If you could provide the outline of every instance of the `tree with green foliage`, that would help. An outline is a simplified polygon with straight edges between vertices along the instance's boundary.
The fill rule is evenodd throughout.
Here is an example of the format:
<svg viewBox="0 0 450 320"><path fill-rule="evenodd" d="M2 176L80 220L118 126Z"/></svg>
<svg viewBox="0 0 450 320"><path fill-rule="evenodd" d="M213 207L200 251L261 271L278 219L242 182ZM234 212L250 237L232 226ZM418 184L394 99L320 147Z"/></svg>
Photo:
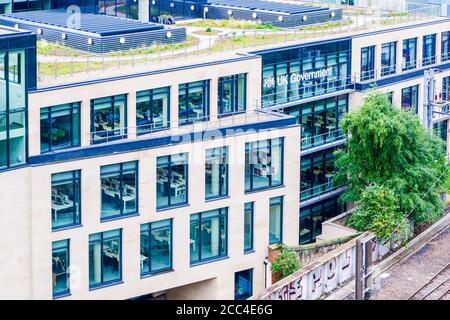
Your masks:
<svg viewBox="0 0 450 320"><path fill-rule="evenodd" d="M443 214L443 205L439 197L444 182L448 179L449 173L442 140L429 132L421 125L418 116L412 111L402 110L391 105L386 95L372 90L365 98L359 111L347 113L341 122L343 130L348 133L346 149L337 151L335 164L337 169L334 179L335 185L346 185L350 188L341 196L341 201L354 201L360 206L351 219L351 224L361 231L370 229L383 238L392 232L398 223L405 223L404 219L408 219L417 225L433 222ZM376 201L382 201L386 209L376 205Z"/></svg>
<svg viewBox="0 0 450 320"><path fill-rule="evenodd" d="M277 256L275 260L271 264L271 268L272 272L276 274L276 280L278 281L282 279L296 271L300 268L300 264L297 258L296 253L284 247L283 247L280 252Z"/></svg>

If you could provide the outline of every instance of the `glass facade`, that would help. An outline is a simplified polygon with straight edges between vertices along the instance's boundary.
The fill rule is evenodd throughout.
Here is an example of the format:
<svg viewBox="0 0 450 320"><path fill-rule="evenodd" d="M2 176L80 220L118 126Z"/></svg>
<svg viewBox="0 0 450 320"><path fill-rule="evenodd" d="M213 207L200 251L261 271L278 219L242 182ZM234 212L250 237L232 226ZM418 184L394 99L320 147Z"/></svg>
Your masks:
<svg viewBox="0 0 450 320"><path fill-rule="evenodd" d="M361 48L361 69L360 80L363 81L367 80L374 79L375 75L375 46L371 46L367 47Z"/></svg>
<svg viewBox="0 0 450 320"><path fill-rule="evenodd" d="M126 95L124 94L108 97L95 99L91 100L91 135L92 143L101 143L126 137L127 118L126 117L127 112Z"/></svg>
<svg viewBox="0 0 450 320"><path fill-rule="evenodd" d="M433 35L427 35L423 37L423 50L422 65L425 66L433 64L437 63L436 62L436 34L431 34Z"/></svg>
<svg viewBox="0 0 450 320"><path fill-rule="evenodd" d="M190 123L198 121L203 121L208 120L209 112L209 80L204 80L195 82L180 84L179 87L179 124L181 125Z"/></svg>
<svg viewBox="0 0 450 320"><path fill-rule="evenodd" d="M223 208L190 215L190 260L191 264L226 256L227 252L227 208Z"/></svg>
<svg viewBox="0 0 450 320"><path fill-rule="evenodd" d="M179 154L160 157L157 158L157 178L156 182L157 196L157 207L158 209L177 205L186 204L188 200L187 197L187 188L188 170L187 153L183 153Z"/></svg>
<svg viewBox="0 0 450 320"><path fill-rule="evenodd" d="M350 63L351 57L350 41L345 41L331 42L323 44L313 45L281 51L265 53L261 54L263 63L262 86L262 103L264 106L298 100L340 90L345 89L351 81L350 77L351 71Z"/></svg>
<svg viewBox="0 0 450 320"><path fill-rule="evenodd" d="M264 140L248 143L246 143L245 152L245 190L246 192L279 186L283 184L283 138L276 138L274 139Z"/></svg>
<svg viewBox="0 0 450 320"><path fill-rule="evenodd" d="M93 234L89 236L89 284L90 288L110 284L121 281L122 276L121 263L122 258L121 237L121 229L114 230Z"/></svg>
<svg viewBox="0 0 450 320"><path fill-rule="evenodd" d="M217 148L206 149L205 156L205 198L209 199L226 196L228 193L228 164L227 147L219 147Z"/></svg>
<svg viewBox="0 0 450 320"><path fill-rule="evenodd" d="M40 113L40 123L41 153L49 152L55 150L73 147L80 145L80 102L70 103L51 107L41 108Z"/></svg>
<svg viewBox="0 0 450 320"><path fill-rule="evenodd" d="M318 195L333 189L332 179L335 173L335 169L334 162L335 158L333 153L337 148L333 148L311 154L305 155L301 157L301 171L300 175L301 179L300 184L300 199L305 200L313 196Z"/></svg>
<svg viewBox="0 0 450 320"><path fill-rule="evenodd" d="M137 194L137 180L138 174L137 161L129 162L104 166L100 167L101 177L101 219L106 219L136 213L138 205Z"/></svg>
<svg viewBox="0 0 450 320"><path fill-rule="evenodd" d="M158 221L145 224L142 224L140 228L140 271L141 275L152 274L150 273L159 272L172 269L172 219L168 219L166 220Z"/></svg>
<svg viewBox="0 0 450 320"><path fill-rule="evenodd" d="M385 76L387 75L394 74L396 71L396 47L397 43L395 42L388 42L390 43L386 43L382 44L381 49L381 76Z"/></svg>
<svg viewBox="0 0 450 320"><path fill-rule="evenodd" d="M139 4L139 0L51 0L51 8L54 9L66 8L71 5L77 5L83 13L94 13L107 15L138 20Z"/></svg>
<svg viewBox="0 0 450 320"><path fill-rule="evenodd" d="M303 150L336 140L338 138L342 138L342 132L340 129L340 121L343 117L344 113L348 111L348 95L342 95L334 97L328 98L290 107L284 109L284 113L297 117L297 123L301 125L301 148Z"/></svg>
<svg viewBox="0 0 450 320"><path fill-rule="evenodd" d="M69 258L69 240L60 240L52 243L52 279L53 297L56 297L68 294L70 293L69 282L69 265L70 267Z"/></svg>
<svg viewBox="0 0 450 320"><path fill-rule="evenodd" d="M245 300L249 298L253 295L253 269L243 270L245 271L236 272L235 275L235 300Z"/></svg>
<svg viewBox="0 0 450 320"><path fill-rule="evenodd" d="M282 229L283 201L283 197L270 198L269 219L269 244L278 244L282 243Z"/></svg>
<svg viewBox="0 0 450 320"><path fill-rule="evenodd" d="M254 208L254 203L252 202L248 202L250 203L245 203L244 208L244 252L248 252L253 251L253 230Z"/></svg>
<svg viewBox="0 0 450 320"><path fill-rule="evenodd" d="M246 74L238 74L236 75L221 77L218 80L218 114L223 115L241 112L246 110Z"/></svg>
<svg viewBox="0 0 450 320"><path fill-rule="evenodd" d="M170 126L169 121L169 114L170 88L168 87L161 88L142 91L136 93L136 119L137 133L141 134L167 128Z"/></svg>
<svg viewBox="0 0 450 320"><path fill-rule="evenodd" d="M45 9L44 4L48 1L40 0L12 0L12 12L19 12L28 11L41 10Z"/></svg>
<svg viewBox="0 0 450 320"><path fill-rule="evenodd" d="M338 196L335 197L325 200L319 202L310 206L300 209L300 217L299 244L305 244L310 243L315 241L316 237L322 233L322 222L334 217L344 212L346 208L338 203Z"/></svg>
<svg viewBox="0 0 450 320"><path fill-rule="evenodd" d="M418 111L418 85L414 86L413 86L402 89L401 104L401 108L404 109L410 109L415 110L416 114Z"/></svg>
<svg viewBox="0 0 450 320"><path fill-rule="evenodd" d="M442 62L450 60L450 31L446 31L441 33L441 60Z"/></svg>
<svg viewBox="0 0 450 320"><path fill-rule="evenodd" d="M21 51L10 51L8 52L0 51L0 169L25 164L27 160L26 151L26 101L25 76L25 54L23 50Z"/></svg>
<svg viewBox="0 0 450 320"><path fill-rule="evenodd" d="M52 229L65 228L67 227L80 225L81 221L81 200L80 196L81 192L80 170L75 171L71 171L53 174L51 177L51 193Z"/></svg>
<svg viewBox="0 0 450 320"><path fill-rule="evenodd" d="M442 100L446 101L450 101L450 76L449 76L442 78Z"/></svg>
<svg viewBox="0 0 450 320"><path fill-rule="evenodd" d="M416 68L417 60L417 38L409 38L411 39L407 39L403 40L402 59L402 69L403 71L412 69Z"/></svg>

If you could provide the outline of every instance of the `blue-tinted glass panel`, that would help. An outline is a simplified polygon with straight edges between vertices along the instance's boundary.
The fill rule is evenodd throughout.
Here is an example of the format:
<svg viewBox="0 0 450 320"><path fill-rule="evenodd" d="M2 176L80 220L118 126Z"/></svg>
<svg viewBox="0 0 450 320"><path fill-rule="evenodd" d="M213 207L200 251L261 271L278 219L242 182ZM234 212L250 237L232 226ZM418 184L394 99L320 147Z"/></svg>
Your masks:
<svg viewBox="0 0 450 320"><path fill-rule="evenodd" d="M140 265L141 275L149 274L155 272L159 272L165 270L170 270L172 267L172 219L164 220L141 225L140 252Z"/></svg>
<svg viewBox="0 0 450 320"><path fill-rule="evenodd" d="M283 204L283 197L270 198L269 219L269 244L277 244L282 243L282 226Z"/></svg>
<svg viewBox="0 0 450 320"><path fill-rule="evenodd" d="M157 208L161 208L179 205L187 203L187 177L188 179L187 170L187 156L186 152L181 154L178 154L160 157L157 158L157 175L156 179L157 199Z"/></svg>
<svg viewBox="0 0 450 320"><path fill-rule="evenodd" d="M227 147L220 147L216 148L206 149L205 160L205 195L206 199L226 196L228 193L228 164Z"/></svg>
<svg viewBox="0 0 450 320"><path fill-rule="evenodd" d="M199 121L203 121L208 120L209 112L209 80L200 81L182 84L179 85L179 124L181 125Z"/></svg>
<svg viewBox="0 0 450 320"><path fill-rule="evenodd" d="M236 272L235 275L235 300L245 300L249 298L253 295L253 269L243 270L245 271Z"/></svg>
<svg viewBox="0 0 450 320"><path fill-rule="evenodd" d="M136 125L138 134L142 134L153 131L168 128L169 126L169 100L170 90L169 86L164 88L160 88L137 92L136 103Z"/></svg>
<svg viewBox="0 0 450 320"><path fill-rule="evenodd" d="M52 280L53 296L55 297L63 295L70 293L69 282L69 240L63 240L59 241L52 242Z"/></svg>
<svg viewBox="0 0 450 320"><path fill-rule="evenodd" d="M52 182L51 193L51 205L52 229L55 229L79 225L81 221L80 217L81 203L80 195L81 191L80 170L76 171L72 171L53 174L51 178Z"/></svg>
<svg viewBox="0 0 450 320"><path fill-rule="evenodd" d="M221 77L218 80L218 114L222 115L245 111L246 107L246 74L240 74L236 75Z"/></svg>

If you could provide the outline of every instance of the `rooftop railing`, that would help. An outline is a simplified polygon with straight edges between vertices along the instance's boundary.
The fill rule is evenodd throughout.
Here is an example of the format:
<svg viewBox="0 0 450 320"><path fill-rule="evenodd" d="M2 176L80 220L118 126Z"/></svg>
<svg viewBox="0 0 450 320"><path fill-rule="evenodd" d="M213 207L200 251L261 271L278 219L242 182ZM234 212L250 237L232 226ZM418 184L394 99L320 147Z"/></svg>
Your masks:
<svg viewBox="0 0 450 320"><path fill-rule="evenodd" d="M87 52L77 52L73 50L63 55L38 54L38 86L43 87L57 84L77 82L90 79L95 79L127 73L134 73L152 68L160 68L165 63L193 61L197 59L204 61L209 56L213 59L218 59L220 53L235 53L262 49L286 43L291 43L307 39L320 39L333 36L367 29L371 27L402 23L406 23L430 19L430 17L418 14L411 14L399 16L391 16L381 9L376 15L356 15L339 20L305 26L298 28L289 28L270 30L257 30L234 29L231 33L229 29L223 29L220 35L190 37L185 44L174 43L170 45L155 43L152 47L133 50L126 52L116 52L109 55L97 55Z"/></svg>

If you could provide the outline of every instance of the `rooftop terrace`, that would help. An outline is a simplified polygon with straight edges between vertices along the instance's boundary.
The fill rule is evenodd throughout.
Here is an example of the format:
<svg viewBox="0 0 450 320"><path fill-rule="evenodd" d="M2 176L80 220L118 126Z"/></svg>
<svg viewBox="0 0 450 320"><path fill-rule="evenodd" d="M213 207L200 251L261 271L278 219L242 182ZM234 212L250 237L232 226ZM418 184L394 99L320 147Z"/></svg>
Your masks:
<svg viewBox="0 0 450 320"><path fill-rule="evenodd" d="M186 65L236 58L246 53L287 45L293 45L322 40L356 35L374 31L388 30L396 27L411 26L425 22L442 20L448 18L432 17L421 14L411 14L380 10L347 7L344 11L344 20L335 21L296 28L283 28L251 21L225 20L187 20L179 23L187 28L188 34L186 42L169 44L155 44L150 47L134 49L127 51L117 51L102 55L96 55L77 51L49 43L38 43L38 87L43 88L51 86L128 75Z"/></svg>

